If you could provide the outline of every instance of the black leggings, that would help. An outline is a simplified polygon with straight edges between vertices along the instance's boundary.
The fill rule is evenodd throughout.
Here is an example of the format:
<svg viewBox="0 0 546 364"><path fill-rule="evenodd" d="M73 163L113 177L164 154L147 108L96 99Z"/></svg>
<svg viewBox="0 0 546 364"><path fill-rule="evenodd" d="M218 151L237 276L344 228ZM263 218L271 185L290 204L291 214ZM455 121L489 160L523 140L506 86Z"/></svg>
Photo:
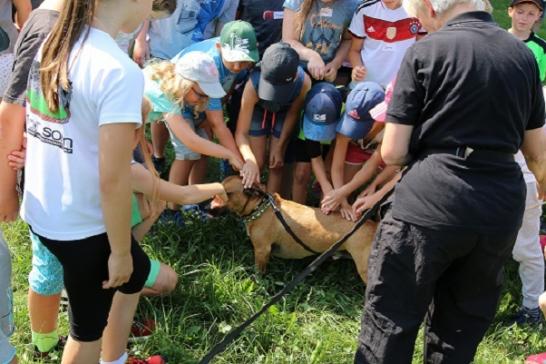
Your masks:
<svg viewBox="0 0 546 364"><path fill-rule="evenodd" d="M133 261L133 272L128 282L115 289L102 289L102 282L108 280L108 260L111 251L106 233L81 240L71 241L55 241L37 235L42 243L57 257L64 269L64 283L69 299L70 336L79 341L86 342L96 341L101 338L106 324L114 294L116 290L126 294L133 294L141 291L149 273L150 267L149 258L136 241L132 237L131 248L131 253Z"/></svg>

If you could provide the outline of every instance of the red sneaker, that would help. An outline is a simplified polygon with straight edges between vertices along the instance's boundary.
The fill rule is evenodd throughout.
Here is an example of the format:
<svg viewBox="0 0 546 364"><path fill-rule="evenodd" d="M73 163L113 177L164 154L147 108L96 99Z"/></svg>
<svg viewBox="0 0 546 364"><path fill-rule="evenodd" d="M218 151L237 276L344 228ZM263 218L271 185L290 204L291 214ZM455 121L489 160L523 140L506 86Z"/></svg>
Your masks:
<svg viewBox="0 0 546 364"><path fill-rule="evenodd" d="M527 357L524 364L545 364L546 362L546 352L542 353L534 355Z"/></svg>
<svg viewBox="0 0 546 364"><path fill-rule="evenodd" d="M167 363L165 359L160 355L153 355L146 359L141 359L134 357L130 356L127 361L126 364L165 364Z"/></svg>
<svg viewBox="0 0 546 364"><path fill-rule="evenodd" d="M156 325L154 319L145 319L143 320L135 320L132 325L131 330L131 335L129 338L129 342L137 342L145 340L151 336L155 330Z"/></svg>

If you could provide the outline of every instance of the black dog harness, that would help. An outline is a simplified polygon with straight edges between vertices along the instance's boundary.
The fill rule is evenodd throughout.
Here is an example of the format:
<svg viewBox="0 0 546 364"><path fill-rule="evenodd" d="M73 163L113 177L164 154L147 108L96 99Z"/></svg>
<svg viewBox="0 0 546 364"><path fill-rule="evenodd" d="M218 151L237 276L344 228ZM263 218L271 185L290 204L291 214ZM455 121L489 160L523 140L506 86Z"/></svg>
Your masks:
<svg viewBox="0 0 546 364"><path fill-rule="evenodd" d="M274 197L270 194L255 188L249 188L244 191L251 194L248 198L241 211L244 211L252 196L260 196L262 199L256 208L248 214L242 216L243 221L246 225L262 216L270 206L273 210L276 217L283 226L287 233L304 249L313 254L321 254L315 251L307 245L295 234L286 221L281 211L275 202Z"/></svg>

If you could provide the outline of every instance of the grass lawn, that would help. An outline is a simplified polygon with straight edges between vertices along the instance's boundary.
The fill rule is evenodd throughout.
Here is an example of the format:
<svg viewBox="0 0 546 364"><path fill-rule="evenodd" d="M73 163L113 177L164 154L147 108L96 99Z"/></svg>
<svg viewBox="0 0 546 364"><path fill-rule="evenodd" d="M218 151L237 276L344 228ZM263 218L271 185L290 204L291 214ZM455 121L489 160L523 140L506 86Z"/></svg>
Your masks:
<svg viewBox="0 0 546 364"><path fill-rule="evenodd" d="M311 260L295 261L272 259L267 276L259 276L255 273L252 249L240 221L228 216L203 223L190 219L184 228L166 224L157 224L144 242L145 249L149 254L174 267L180 278L179 284L173 295L163 298L143 298L137 315L156 318L157 326L155 334L147 341L131 347L133 351L143 356L158 353L166 355L170 363L178 364L195 363L232 328L248 317L308 264ZM243 364L320 363L337 364L352 363L359 326L364 289L351 260L328 261L293 292L254 324L224 353L214 362ZM505 327L501 321L513 313L519 302L520 285L516 265L512 262L506 267L506 284L495 322L479 348L475 363L522 363L525 355L546 351L545 329ZM1 226L12 249L16 331L12 339L22 355L31 339L26 307L27 277L30 269L31 251L26 226L20 221L14 224ZM495 18L506 29L509 23L506 13L507 0L495 0ZM420 337L416 346L414 363L421 362L422 342ZM67 324L66 313L61 313L61 332L66 332Z"/></svg>

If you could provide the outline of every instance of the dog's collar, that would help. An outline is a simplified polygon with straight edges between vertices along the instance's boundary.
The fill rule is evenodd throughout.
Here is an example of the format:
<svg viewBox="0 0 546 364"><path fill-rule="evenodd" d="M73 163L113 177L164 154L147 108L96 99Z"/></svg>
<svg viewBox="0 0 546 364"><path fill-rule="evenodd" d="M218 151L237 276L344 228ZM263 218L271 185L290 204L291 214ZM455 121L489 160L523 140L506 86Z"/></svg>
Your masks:
<svg viewBox="0 0 546 364"><path fill-rule="evenodd" d="M242 216L243 221L246 225L247 224L261 217L270 206L270 200L267 198L263 198L260 202L258 206L249 214Z"/></svg>

